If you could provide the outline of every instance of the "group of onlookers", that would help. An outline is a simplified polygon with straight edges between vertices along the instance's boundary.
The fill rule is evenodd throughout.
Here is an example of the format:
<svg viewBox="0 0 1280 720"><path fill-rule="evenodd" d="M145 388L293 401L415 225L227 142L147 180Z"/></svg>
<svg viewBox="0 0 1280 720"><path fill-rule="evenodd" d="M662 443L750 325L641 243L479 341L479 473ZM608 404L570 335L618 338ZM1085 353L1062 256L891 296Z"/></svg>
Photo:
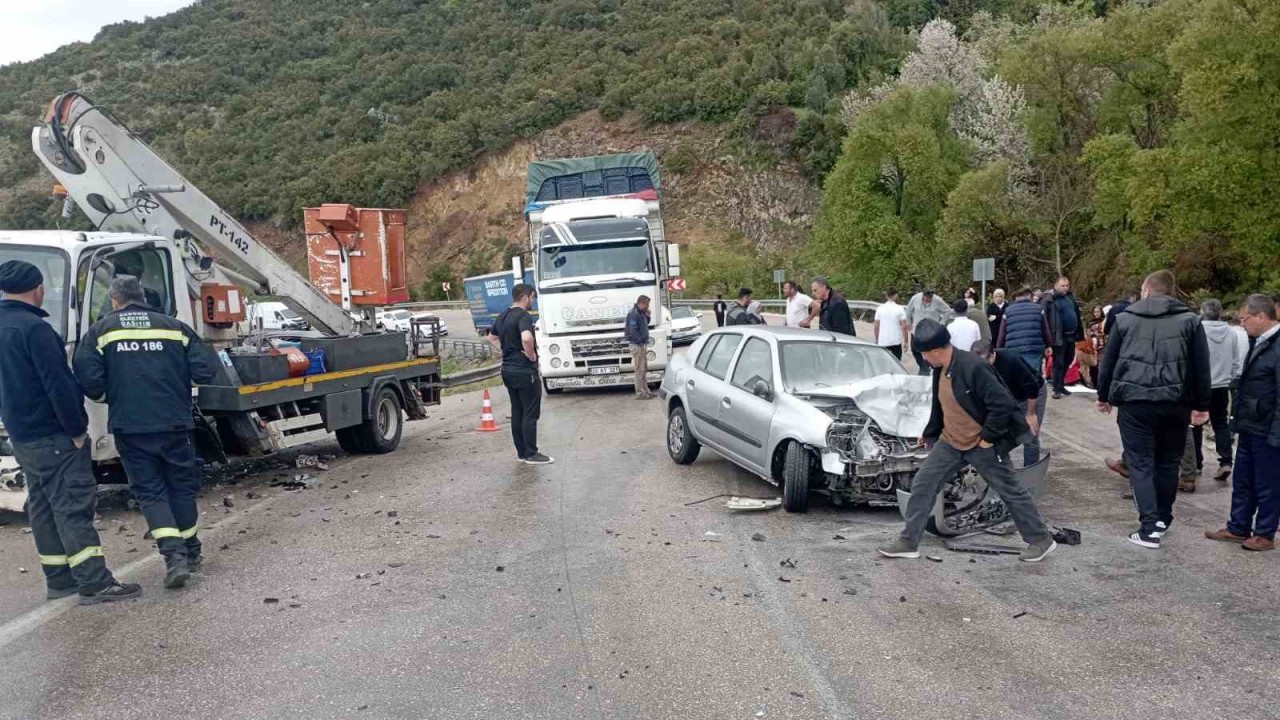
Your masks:
<svg viewBox="0 0 1280 720"><path fill-rule="evenodd" d="M983 313L972 289L950 306L928 287L913 295L904 307L892 287L876 313L876 341L901 357L910 337L930 337L927 348L908 345L922 375L934 370L924 356L945 329L948 346L987 359L1013 396L1032 433L1024 447L1025 465L1039 459L1038 437L1044 411L1047 376L1055 399L1065 397L1078 372L1080 382L1098 393L1098 410L1109 414L1115 408L1125 456L1107 466L1129 478L1141 525L1128 539L1143 547L1156 548L1173 523L1172 509L1178 492L1193 492L1202 467L1204 425L1212 427L1218 466L1213 478L1221 483L1233 478L1231 517L1226 527L1205 533L1209 539L1239 543L1248 550L1272 550L1280 514L1280 356L1276 297L1251 294L1235 313L1228 313L1219 299L1202 300L1197 314L1178 298L1173 273L1157 271L1145 279L1142 288L1109 305L1094 305L1083 314L1067 277L1062 277L1045 293L1026 286L1015 293L1012 304L998 288Z"/></svg>

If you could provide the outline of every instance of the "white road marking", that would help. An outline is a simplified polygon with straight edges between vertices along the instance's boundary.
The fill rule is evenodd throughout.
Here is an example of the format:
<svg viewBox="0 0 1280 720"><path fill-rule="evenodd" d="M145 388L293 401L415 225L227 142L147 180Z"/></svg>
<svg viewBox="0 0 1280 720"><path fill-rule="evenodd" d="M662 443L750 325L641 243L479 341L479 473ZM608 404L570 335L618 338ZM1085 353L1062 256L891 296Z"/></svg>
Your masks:
<svg viewBox="0 0 1280 720"><path fill-rule="evenodd" d="M45 624L78 606L78 597L74 595L68 597L48 602L0 626L0 649L17 640L33 632ZM272 505L281 495L276 495L233 515L229 515L215 525L202 532L202 537L211 537L219 533L222 529L233 526L263 508ZM131 579L149 566L162 560L161 556L154 554L131 562L112 572L118 578Z"/></svg>

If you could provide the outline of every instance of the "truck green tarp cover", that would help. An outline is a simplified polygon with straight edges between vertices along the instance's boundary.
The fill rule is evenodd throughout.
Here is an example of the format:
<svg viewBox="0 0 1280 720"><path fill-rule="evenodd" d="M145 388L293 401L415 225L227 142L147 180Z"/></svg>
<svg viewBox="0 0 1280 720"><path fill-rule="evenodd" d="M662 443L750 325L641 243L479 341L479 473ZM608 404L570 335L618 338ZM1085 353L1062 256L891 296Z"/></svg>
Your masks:
<svg viewBox="0 0 1280 720"><path fill-rule="evenodd" d="M531 162L527 169L527 205L562 200L611 195L622 195L642 192L647 190L656 191L660 188L660 172L657 159L651 151Z"/></svg>

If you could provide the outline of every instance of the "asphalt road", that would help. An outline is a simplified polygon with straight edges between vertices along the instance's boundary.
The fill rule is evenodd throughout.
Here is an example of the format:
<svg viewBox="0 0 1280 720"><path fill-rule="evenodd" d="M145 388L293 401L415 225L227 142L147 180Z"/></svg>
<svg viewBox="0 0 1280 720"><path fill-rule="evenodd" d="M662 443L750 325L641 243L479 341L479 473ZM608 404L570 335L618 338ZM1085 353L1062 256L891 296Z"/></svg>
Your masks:
<svg viewBox="0 0 1280 720"><path fill-rule="evenodd" d="M101 513L110 566L146 587L139 601L81 609L66 601L44 602L34 550L17 514L0 519L0 718L449 718L993 718L1279 718L1280 558L1202 540L1201 531L1223 522L1230 492L1209 479L1176 506L1177 521L1161 551L1142 550L1124 541L1135 520L1119 481L1100 464L1119 445L1113 423L1093 412L1088 396L1051 401L1044 445L1055 453L1045 513L1053 522L1082 531L1083 545L1061 548L1040 565L925 547L943 561L878 561L872 550L900 527L894 510L841 510L819 500L809 514L732 514L719 499L689 504L719 494L771 495L775 489L707 453L688 468L673 465L663 449L664 413L658 401L637 402L625 391L571 392L545 399L540 445L559 461L543 468L515 464L507 432L506 397L494 397L502 433L478 434L478 395L451 396L426 420L408 425L400 450L385 457L337 457L326 472L277 466L207 489L200 501L208 559L203 577L181 592L161 589L162 567L144 539L141 516L118 509ZM316 481L310 489L290 491L270 484L306 472ZM336 443L308 450L340 456Z"/></svg>

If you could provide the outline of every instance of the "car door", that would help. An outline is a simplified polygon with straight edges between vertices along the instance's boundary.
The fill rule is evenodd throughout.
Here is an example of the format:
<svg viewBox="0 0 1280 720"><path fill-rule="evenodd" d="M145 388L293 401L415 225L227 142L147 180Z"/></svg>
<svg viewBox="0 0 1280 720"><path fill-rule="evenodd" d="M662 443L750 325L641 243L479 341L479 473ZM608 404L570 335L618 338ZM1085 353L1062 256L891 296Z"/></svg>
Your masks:
<svg viewBox="0 0 1280 720"><path fill-rule="evenodd" d="M718 404L717 424L725 439L728 450L762 473L768 473L768 444L775 407L773 393L776 387L773 352L769 341L758 337L751 337L746 340L738 354L724 392ZM759 389L764 393L757 396L757 385L764 383Z"/></svg>
<svg viewBox="0 0 1280 720"><path fill-rule="evenodd" d="M690 421L696 429L697 436L705 443L719 449L726 448L726 440L717 423L718 406L728 387L726 379L731 362L742 341L741 333L721 333L710 338L700 353L694 371L686 382L685 390L692 416Z"/></svg>

